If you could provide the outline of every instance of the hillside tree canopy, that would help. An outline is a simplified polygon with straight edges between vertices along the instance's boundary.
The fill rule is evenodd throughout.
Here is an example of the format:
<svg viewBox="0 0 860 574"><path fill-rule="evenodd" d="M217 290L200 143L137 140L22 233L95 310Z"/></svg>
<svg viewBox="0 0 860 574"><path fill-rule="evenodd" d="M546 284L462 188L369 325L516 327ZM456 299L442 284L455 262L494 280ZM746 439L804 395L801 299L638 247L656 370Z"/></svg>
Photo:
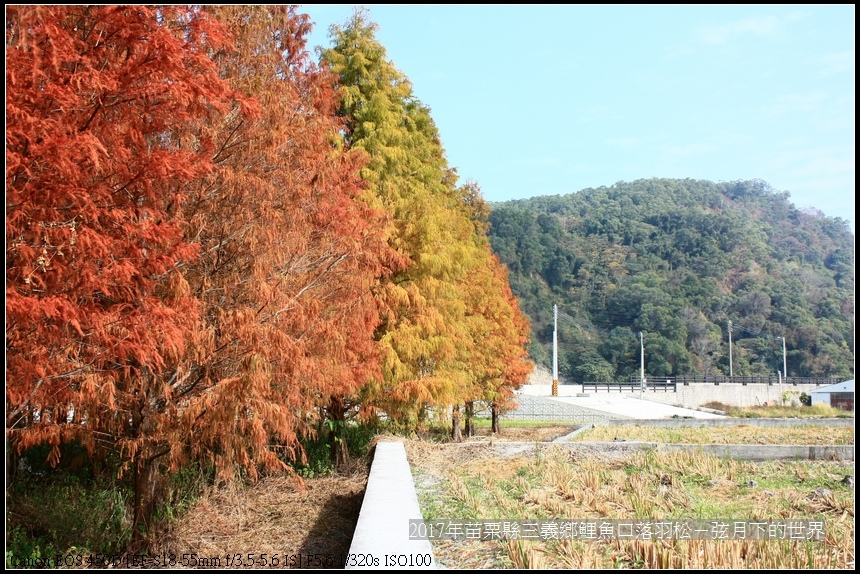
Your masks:
<svg viewBox="0 0 860 574"><path fill-rule="evenodd" d="M623 380L639 375L637 332L643 332L647 376L729 375L728 322L733 321L733 375L773 376L783 368L782 338L786 339L788 376L853 378L854 347L853 254L854 238L846 221L795 208L785 192L778 192L762 181L714 182L655 178L584 190L561 196L541 196L491 205L490 235L494 250L511 271L511 285L529 317L536 338L530 348L533 358L546 366L551 355L552 307L556 303L568 318L560 329L560 369L570 381Z"/></svg>

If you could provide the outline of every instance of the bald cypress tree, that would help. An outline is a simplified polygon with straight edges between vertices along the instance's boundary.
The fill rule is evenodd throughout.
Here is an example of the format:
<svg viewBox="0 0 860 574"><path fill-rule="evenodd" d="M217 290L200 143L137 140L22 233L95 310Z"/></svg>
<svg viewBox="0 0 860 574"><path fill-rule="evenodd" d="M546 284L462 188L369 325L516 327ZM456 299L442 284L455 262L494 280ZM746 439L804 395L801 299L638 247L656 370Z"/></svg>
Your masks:
<svg viewBox="0 0 860 574"><path fill-rule="evenodd" d="M430 115L430 110L414 96L410 82L387 58L385 49L375 37L377 26L368 20L366 12L359 9L345 26L331 27L332 48L322 51L323 59L338 76L342 99L340 111L346 120L345 144L354 150L364 150L370 157L361 175L370 183L364 200L390 214L386 232L389 244L403 257L406 267L380 283L376 294L383 310L383 322L377 334L383 356L383 377L364 389L369 406L382 408L388 415L413 425L428 408L454 407L455 432L460 403L482 397L481 383L473 366L483 342L472 318L479 313L470 297L468 285L476 271L488 265L490 253L485 230L467 199L470 195L457 186L457 174L447 163L438 131Z"/></svg>

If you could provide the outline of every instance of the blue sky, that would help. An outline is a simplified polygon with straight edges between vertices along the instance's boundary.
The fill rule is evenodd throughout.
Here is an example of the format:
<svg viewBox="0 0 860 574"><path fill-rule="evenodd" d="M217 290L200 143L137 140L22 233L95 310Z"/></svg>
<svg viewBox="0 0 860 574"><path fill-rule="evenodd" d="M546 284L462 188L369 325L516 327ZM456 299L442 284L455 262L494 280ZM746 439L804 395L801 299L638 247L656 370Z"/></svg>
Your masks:
<svg viewBox="0 0 860 574"><path fill-rule="evenodd" d="M778 191L787 191L797 208L811 207L854 224L855 158L855 9L853 5L737 5L726 6L368 5L370 19L379 25L377 37L398 69L411 80L415 96L431 109L450 165L457 168L462 181L477 181L489 202L570 192L649 177L704 179L714 181L763 179ZM299 8L316 24L308 47L329 46L328 29L331 24L343 25L352 15L353 5L308 5Z"/></svg>

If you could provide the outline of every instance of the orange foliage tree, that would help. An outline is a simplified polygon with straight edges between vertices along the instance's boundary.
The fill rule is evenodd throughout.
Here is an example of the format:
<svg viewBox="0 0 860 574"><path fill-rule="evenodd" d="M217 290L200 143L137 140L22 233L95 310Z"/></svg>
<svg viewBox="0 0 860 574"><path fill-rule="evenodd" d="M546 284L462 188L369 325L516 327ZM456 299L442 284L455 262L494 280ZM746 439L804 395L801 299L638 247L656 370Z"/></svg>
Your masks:
<svg viewBox="0 0 860 574"><path fill-rule="evenodd" d="M487 303L490 327L485 339L483 349L484 357L480 400L487 404L491 413L491 432L500 433L500 416L506 411L516 406L513 400L515 391L525 384L534 367L526 349L530 336L529 323L510 287L507 269L495 255L491 254L488 266L490 291L493 295L492 300Z"/></svg>
<svg viewBox="0 0 860 574"><path fill-rule="evenodd" d="M312 62L304 44L310 21L291 7L207 7L203 8L8 8L7 116L7 433L18 449L45 442L54 446L52 461L57 462L62 442L79 438L98 459L103 449L116 451L135 478L134 537L147 530L159 471L176 467L189 458L212 461L224 479L240 467L251 477L302 458L301 443L324 417L343 422L358 388L380 372L380 353L374 337L380 314L371 288L403 264L382 235L385 216L358 199L364 184L358 174L366 155L339 149L335 77Z"/></svg>
<svg viewBox="0 0 860 574"><path fill-rule="evenodd" d="M398 263L381 234L382 216L357 198L365 185L358 175L365 155L345 152L335 146L342 123L336 116L335 76L310 60L305 38L311 27L308 17L287 6L221 6L206 8L226 25L234 37L234 50L223 50L212 56L222 75L236 91L253 98L260 106L260 115L249 116L238 109L222 122L181 137L214 141L216 171L195 189L186 205L186 238L201 244L201 256L186 272L191 291L203 304L202 341L195 341L194 360L182 370L177 391L188 400L177 426L194 439L187 443L194 457L210 457L224 477L239 465L255 478L259 468L284 468L286 463L304 459L300 440L313 435L327 417L339 431L358 388L380 372L379 352L373 337L380 315L370 289ZM332 435L333 452L343 461L345 444L337 434Z"/></svg>
<svg viewBox="0 0 860 574"><path fill-rule="evenodd" d="M177 127L209 121L227 109L229 89L219 78L207 52L220 48L224 30L201 12L178 7L44 6L7 6L6 247L6 356L7 437L18 450L39 443L52 444L51 461L57 462L62 442L77 439L94 452L100 447L115 450L139 478L156 452L147 449L150 412L170 399L170 388L158 375L181 358L198 317L199 307L184 287L177 267L195 257L195 245L184 239L180 216L185 184L211 171L213 147L205 138L191 149L168 137Z"/></svg>
<svg viewBox="0 0 860 574"><path fill-rule="evenodd" d="M465 432L469 437L474 433L473 418L476 402L484 403L490 409L492 420L492 432L499 433L499 415L512 406L514 391L522 386L534 368L526 348L530 332L528 321L510 287L506 268L490 249L487 235L489 209L476 183L468 183L461 188L464 210L474 226L473 240L480 249L481 259L458 284L465 301L464 321L468 337L460 349L462 368L469 374L468 383L458 395L465 408ZM452 436L454 440L461 440L460 419L460 405L455 403Z"/></svg>

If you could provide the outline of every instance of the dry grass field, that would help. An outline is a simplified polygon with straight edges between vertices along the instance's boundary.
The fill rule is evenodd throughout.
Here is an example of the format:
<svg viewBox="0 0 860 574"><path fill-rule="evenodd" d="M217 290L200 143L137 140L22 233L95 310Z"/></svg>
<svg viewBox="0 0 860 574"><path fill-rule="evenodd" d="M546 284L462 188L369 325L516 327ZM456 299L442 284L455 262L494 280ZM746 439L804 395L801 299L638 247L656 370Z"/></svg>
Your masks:
<svg viewBox="0 0 860 574"><path fill-rule="evenodd" d="M442 567L462 569L511 568L755 568L801 568L854 569L854 491L841 480L854 474L853 463L833 461L743 462L685 453L629 452L619 446L574 453L548 441L571 432L571 426L504 429L504 437L490 438L479 428L479 436L458 444L418 439L404 439L425 519L592 519L596 518L723 519L812 519L825 521L825 541L715 541L691 540L631 541L433 541L434 554ZM259 568L261 555L280 557L280 568L285 556L316 554L332 559L313 566L341 568L340 556L347 554L367 478L367 461L360 461L350 473L306 480L303 488L283 478L269 478L253 487L234 491L214 490L200 498L185 516L177 520L159 543L158 550L221 560L219 564L197 560L197 566L227 566L224 556L253 553ZM817 428L821 436L833 436L843 429ZM790 429L767 429L781 432L792 441Z"/></svg>
<svg viewBox="0 0 860 574"><path fill-rule="evenodd" d="M854 568L854 489L842 480L854 474L853 463L834 461L743 462L690 453L629 452L597 449L573 455L561 445L531 444L532 448L505 448L478 441L463 445L430 445L410 440L406 445L425 519L571 520L614 519L824 520L824 541L682 540L638 541L586 540L512 541L436 540L433 544L438 562L450 568L697 568ZM822 435L838 429L818 429Z"/></svg>
<svg viewBox="0 0 860 574"><path fill-rule="evenodd" d="M684 427L676 428L627 425L621 426L598 425L577 435L573 440L578 441L598 441L629 440L665 443L696 444L786 444L809 445L854 445L854 427L825 427L806 425L786 427L763 427L752 425L713 427Z"/></svg>

